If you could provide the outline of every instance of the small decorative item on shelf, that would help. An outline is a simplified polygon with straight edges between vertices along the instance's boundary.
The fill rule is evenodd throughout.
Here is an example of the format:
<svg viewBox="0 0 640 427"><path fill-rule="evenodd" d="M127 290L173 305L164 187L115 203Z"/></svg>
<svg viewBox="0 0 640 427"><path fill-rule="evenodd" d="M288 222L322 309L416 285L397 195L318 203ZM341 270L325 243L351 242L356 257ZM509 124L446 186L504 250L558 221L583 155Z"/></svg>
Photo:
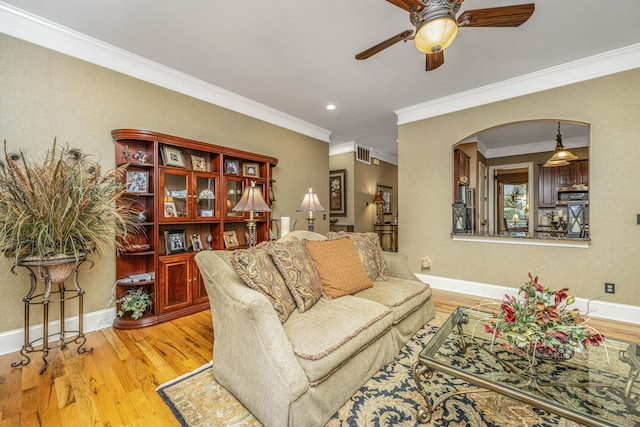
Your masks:
<svg viewBox="0 0 640 427"><path fill-rule="evenodd" d="M142 252L147 251L151 249L151 245L149 244L131 244L129 245L125 245L123 248L123 252L135 253L136 252Z"/></svg>
<svg viewBox="0 0 640 427"><path fill-rule="evenodd" d="M198 171L205 171L207 170L206 166L206 162L205 158L199 156L193 155L191 155L192 163L192 169Z"/></svg>
<svg viewBox="0 0 640 427"><path fill-rule="evenodd" d="M137 150L139 151L132 156L132 157L137 160L139 164L144 164L148 158L148 155L141 150Z"/></svg>
<svg viewBox="0 0 640 427"><path fill-rule="evenodd" d="M191 237L191 239L193 250L194 251L198 252L202 250L203 249L201 240L200 235L194 234Z"/></svg>
<svg viewBox="0 0 640 427"><path fill-rule="evenodd" d="M122 295L118 297L117 302L120 306L117 315L122 318L127 313L131 313L131 317L136 320L142 317L145 313L147 311L151 309L152 305L151 295L147 293L143 287L136 288L130 288Z"/></svg>
<svg viewBox="0 0 640 427"><path fill-rule="evenodd" d="M574 349L582 345L591 344L597 347L605 338L598 333L590 332L585 319L578 308L569 309L568 306L574 303L575 297L567 295L567 288L552 292L547 286L542 286L529 272L529 280L519 290L518 295L522 295L523 300L506 294L499 311L495 313L491 322L485 325L486 331L493 334L494 338L503 337L507 341L503 346L507 349L523 355L531 360L537 358L562 360L571 358L574 353Z"/></svg>
<svg viewBox="0 0 640 427"><path fill-rule="evenodd" d="M149 172L127 171L126 176L126 191L129 193L146 193L149 191L148 186L149 176Z"/></svg>
<svg viewBox="0 0 640 427"><path fill-rule="evenodd" d="M209 233L206 238L206 241L208 245L207 250L212 250L213 235L210 233Z"/></svg>

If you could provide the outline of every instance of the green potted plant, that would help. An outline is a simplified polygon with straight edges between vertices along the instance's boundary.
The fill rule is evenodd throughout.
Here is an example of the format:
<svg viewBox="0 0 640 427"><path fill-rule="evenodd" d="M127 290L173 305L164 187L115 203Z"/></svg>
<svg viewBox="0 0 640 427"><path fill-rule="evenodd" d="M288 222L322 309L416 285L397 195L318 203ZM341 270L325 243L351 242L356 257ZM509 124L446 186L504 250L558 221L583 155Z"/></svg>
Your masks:
<svg viewBox="0 0 640 427"><path fill-rule="evenodd" d="M4 141L4 154L0 160L0 251L16 265L35 265L45 259L48 270L52 264L75 265L86 257L87 253L95 252L100 254L113 247L120 249L129 231L138 229L128 204L116 203L126 190L120 178L126 168L126 164L103 175L99 164L77 149L58 146L55 140L41 159L34 160L23 149L10 154ZM56 277L53 282L65 280Z"/></svg>
<svg viewBox="0 0 640 427"><path fill-rule="evenodd" d="M117 315L122 318L127 313L131 313L131 317L136 320L143 316L146 311L151 308L152 302L150 294L146 293L144 287L140 287L136 288L130 288L122 295L118 297L117 301L120 305Z"/></svg>

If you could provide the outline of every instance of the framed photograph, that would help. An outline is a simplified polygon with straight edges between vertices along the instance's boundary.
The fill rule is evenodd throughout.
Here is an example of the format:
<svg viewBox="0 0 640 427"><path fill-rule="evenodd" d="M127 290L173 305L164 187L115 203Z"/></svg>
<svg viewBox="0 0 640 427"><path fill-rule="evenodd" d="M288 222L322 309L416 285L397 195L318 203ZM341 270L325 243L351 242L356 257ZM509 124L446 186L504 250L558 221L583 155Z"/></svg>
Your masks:
<svg viewBox="0 0 640 427"><path fill-rule="evenodd" d="M202 250L203 248L201 240L200 235L194 234L192 236L191 234L191 239L193 250L197 252Z"/></svg>
<svg viewBox="0 0 640 427"><path fill-rule="evenodd" d="M165 237L166 253L169 254L186 251L186 237L185 230L169 230L164 232Z"/></svg>
<svg viewBox="0 0 640 427"><path fill-rule="evenodd" d="M129 193L148 193L149 191L148 183L149 179L149 172L135 171L127 171L126 176L126 191Z"/></svg>
<svg viewBox="0 0 640 427"><path fill-rule="evenodd" d="M163 161L165 166L171 166L185 168L184 157L183 159L182 151L179 149L164 145L162 147L162 153Z"/></svg>
<svg viewBox="0 0 640 427"><path fill-rule="evenodd" d="M243 176L248 177L260 177L259 163L243 163Z"/></svg>
<svg viewBox="0 0 640 427"><path fill-rule="evenodd" d="M173 218L177 217L177 212L176 207L174 202L165 202L164 205L164 217L167 218Z"/></svg>
<svg viewBox="0 0 640 427"><path fill-rule="evenodd" d="M212 210L201 210L200 216L203 217L213 217L214 215L213 216L214 211Z"/></svg>
<svg viewBox="0 0 640 427"><path fill-rule="evenodd" d="M198 171L205 171L207 170L206 166L206 162L205 158L199 156L191 155L192 165L192 169Z"/></svg>
<svg viewBox="0 0 640 427"><path fill-rule="evenodd" d="M330 171L329 179L330 197L330 215L333 217L343 217L347 216L346 197L346 169Z"/></svg>
<svg viewBox="0 0 640 427"><path fill-rule="evenodd" d="M392 187L378 184L377 187L377 191L382 197L384 201L382 205L383 209L383 215L392 215Z"/></svg>
<svg viewBox="0 0 640 427"><path fill-rule="evenodd" d="M231 248L238 247L239 245L237 235L235 230L230 230L232 231L227 231L223 232L223 236L225 247L226 248Z"/></svg>
<svg viewBox="0 0 640 427"><path fill-rule="evenodd" d="M235 175L239 175L240 173L240 168L239 161L237 160L229 159L225 159L224 162L224 173L226 174Z"/></svg>

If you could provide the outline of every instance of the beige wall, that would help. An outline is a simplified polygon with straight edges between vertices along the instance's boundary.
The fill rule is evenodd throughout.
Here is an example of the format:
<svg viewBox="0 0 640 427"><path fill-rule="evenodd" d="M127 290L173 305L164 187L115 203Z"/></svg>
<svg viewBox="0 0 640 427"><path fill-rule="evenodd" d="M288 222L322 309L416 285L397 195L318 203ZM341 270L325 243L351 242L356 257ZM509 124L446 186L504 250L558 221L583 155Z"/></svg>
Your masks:
<svg viewBox="0 0 640 427"><path fill-rule="evenodd" d="M278 157L279 165L274 169L275 191L274 217L289 216L306 226L303 214L295 211L308 187L313 187L323 204L328 202L328 144L323 142L153 85L4 35L0 36L0 138L6 139L9 147L27 149L34 153L43 152L52 142L54 138L96 155L106 169L114 168L114 145L110 135L112 128L141 128ZM95 259L94 269L82 268L79 279L86 291L85 313L104 309L109 302L115 277L114 255ZM9 272L10 264L1 260L3 297L0 301L0 332L22 327L23 315L22 299L28 290L28 277L23 270L16 277ZM328 221L321 216L316 222L316 230L323 233L328 231ZM68 310L68 316L76 313L72 303Z"/></svg>
<svg viewBox="0 0 640 427"><path fill-rule="evenodd" d="M640 211L640 167L640 145L637 140L640 133L640 69L626 72L403 125L399 129L399 160L400 218L399 239L400 251L408 253L413 271L419 272L419 258L430 256L432 267L428 274L483 283L518 287L526 280L527 271L539 275L543 284L556 288L567 287L577 296L640 306L640 269L638 262L640 243L640 225L636 225L636 216ZM589 249L516 245L454 241L451 237L451 207L452 145L484 129L510 122L536 119L580 121L591 125L590 170L590 219L591 241ZM616 283L616 295L603 294L604 281Z"/></svg>

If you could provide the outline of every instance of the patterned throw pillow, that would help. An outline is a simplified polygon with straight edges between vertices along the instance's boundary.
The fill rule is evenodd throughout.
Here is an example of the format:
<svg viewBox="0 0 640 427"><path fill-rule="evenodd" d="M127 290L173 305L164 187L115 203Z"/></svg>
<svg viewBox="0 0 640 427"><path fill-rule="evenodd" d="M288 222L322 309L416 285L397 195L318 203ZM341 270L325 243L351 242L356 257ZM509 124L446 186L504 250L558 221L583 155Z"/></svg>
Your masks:
<svg viewBox="0 0 640 427"><path fill-rule="evenodd" d="M322 285L304 244L300 239L292 239L291 240L280 242L272 242L266 246L273 259L275 264L282 275L287 286L294 298L299 312L303 312L311 308L322 296Z"/></svg>
<svg viewBox="0 0 640 427"><path fill-rule="evenodd" d="M304 241L322 283L323 295L330 299L352 294L364 289L371 288L373 284L367 275L353 242L346 237L334 240L320 241Z"/></svg>
<svg viewBox="0 0 640 427"><path fill-rule="evenodd" d="M287 320L290 314L295 310L296 304L286 285L284 280L272 260L271 256L262 243L254 248L237 250L231 253L230 261L233 268L249 287L257 291L266 296L273 306L278 316L279 320L283 323Z"/></svg>
<svg viewBox="0 0 640 427"><path fill-rule="evenodd" d="M348 237L354 244L358 253L359 257L368 276L373 281L385 280L388 273L388 268L381 247L378 234L373 232L361 233L349 233L342 231L338 232L329 232L327 236L329 240L333 240L345 237Z"/></svg>

